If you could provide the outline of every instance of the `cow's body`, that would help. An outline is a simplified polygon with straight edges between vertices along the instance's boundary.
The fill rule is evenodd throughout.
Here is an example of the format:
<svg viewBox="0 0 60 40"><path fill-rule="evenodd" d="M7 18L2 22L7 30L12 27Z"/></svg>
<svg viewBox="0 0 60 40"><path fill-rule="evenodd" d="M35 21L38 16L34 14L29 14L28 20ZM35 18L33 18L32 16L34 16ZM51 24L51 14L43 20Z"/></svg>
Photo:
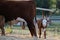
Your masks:
<svg viewBox="0 0 60 40"><path fill-rule="evenodd" d="M22 17L20 18L26 19L24 20L28 23L27 24L32 36L36 36L35 27L33 21L34 16L35 18L35 12L36 8L35 7L35 3L32 1L3 1L5 2L0 2L0 15L3 15L5 18L6 23L7 22L17 18L18 17ZM4 31L3 34L4 36Z"/></svg>
<svg viewBox="0 0 60 40"><path fill-rule="evenodd" d="M18 2L11 1L6 2L0 3L0 15L1 15L5 16L6 20L6 21L10 21L17 18L18 17L24 18L26 20L27 19L31 20L29 19L34 18L35 14L33 14L33 12L35 8L33 7L35 7L33 2L30 1L26 2L28 1L24 2L26 1L21 2L17 1ZM17 15L18 15L18 16L17 17ZM31 16L32 15L34 16Z"/></svg>

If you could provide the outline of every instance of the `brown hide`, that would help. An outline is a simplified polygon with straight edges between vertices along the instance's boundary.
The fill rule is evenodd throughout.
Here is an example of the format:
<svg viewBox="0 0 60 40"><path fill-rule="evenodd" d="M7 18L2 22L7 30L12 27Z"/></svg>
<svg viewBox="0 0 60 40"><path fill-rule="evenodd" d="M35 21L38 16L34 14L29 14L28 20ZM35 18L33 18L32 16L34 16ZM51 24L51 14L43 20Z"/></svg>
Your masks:
<svg viewBox="0 0 60 40"><path fill-rule="evenodd" d="M27 22L27 24L32 36L34 36L32 35L36 36L36 32L35 27L33 23L33 19L35 16L35 11L36 13L35 9L36 10L34 1L3 1L5 2L0 2L0 15L3 15L5 18L6 23L8 21L10 21L17 18L18 17L20 17L26 20Z"/></svg>
<svg viewBox="0 0 60 40"><path fill-rule="evenodd" d="M33 12L35 8L34 2L30 1L26 2L28 1L24 2L26 1L20 2L22 1L13 2L15 1L11 2L13 1L10 1L2 3L0 5L0 15L1 15L5 16L6 20L6 21L10 21L10 20L15 18L16 19L18 17L20 17L26 19L28 18L30 20L32 18L34 18L35 14ZM18 15L19 16L17 16L17 15ZM31 16L32 15L34 16Z"/></svg>

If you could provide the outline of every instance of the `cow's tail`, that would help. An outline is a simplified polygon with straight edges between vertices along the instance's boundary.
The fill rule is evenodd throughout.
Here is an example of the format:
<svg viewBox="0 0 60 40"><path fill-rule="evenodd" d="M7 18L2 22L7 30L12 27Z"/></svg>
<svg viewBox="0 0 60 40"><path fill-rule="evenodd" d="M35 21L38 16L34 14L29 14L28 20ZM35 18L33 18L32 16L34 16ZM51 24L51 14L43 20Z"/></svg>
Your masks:
<svg viewBox="0 0 60 40"><path fill-rule="evenodd" d="M38 28L37 17L35 15L35 24L36 34L38 34Z"/></svg>

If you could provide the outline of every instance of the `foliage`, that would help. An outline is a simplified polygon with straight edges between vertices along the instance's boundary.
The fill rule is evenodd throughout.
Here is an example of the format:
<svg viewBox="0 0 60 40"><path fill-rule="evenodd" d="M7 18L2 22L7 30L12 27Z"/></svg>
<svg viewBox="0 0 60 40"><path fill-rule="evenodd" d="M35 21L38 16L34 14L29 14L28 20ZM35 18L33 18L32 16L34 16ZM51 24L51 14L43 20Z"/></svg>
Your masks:
<svg viewBox="0 0 60 40"><path fill-rule="evenodd" d="M57 1L57 8L59 8L60 10L60 1L58 0Z"/></svg>
<svg viewBox="0 0 60 40"><path fill-rule="evenodd" d="M50 0L36 0L36 6L42 8L49 8L50 6L50 2L49 4ZM40 10L38 10L36 11L38 15L41 14L42 16L42 11ZM48 16L49 12L45 11L44 14L46 15L47 14Z"/></svg>

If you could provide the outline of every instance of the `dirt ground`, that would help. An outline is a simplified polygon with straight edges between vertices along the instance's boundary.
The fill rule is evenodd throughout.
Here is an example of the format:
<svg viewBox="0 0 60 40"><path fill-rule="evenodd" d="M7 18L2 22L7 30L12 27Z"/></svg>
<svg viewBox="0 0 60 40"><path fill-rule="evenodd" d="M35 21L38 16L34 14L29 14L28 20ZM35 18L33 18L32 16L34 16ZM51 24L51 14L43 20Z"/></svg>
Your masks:
<svg viewBox="0 0 60 40"><path fill-rule="evenodd" d="M6 36L0 36L0 40L33 40L33 38L31 36L30 33L27 34L26 32L25 34L23 33L23 34L6 34ZM60 35L57 34L53 34L51 32L47 32L47 39L46 40L60 40ZM44 37L43 37L43 32L41 38L38 38L38 40L44 40ZM52 34L52 35L51 34Z"/></svg>
<svg viewBox="0 0 60 40"><path fill-rule="evenodd" d="M28 35L27 36L25 35L18 35L14 34L12 37L12 35L4 36L0 36L0 40L33 40L33 38ZM48 36L46 40L60 40L59 37L57 37L49 36L49 38ZM42 38L38 38L38 40L45 40Z"/></svg>

